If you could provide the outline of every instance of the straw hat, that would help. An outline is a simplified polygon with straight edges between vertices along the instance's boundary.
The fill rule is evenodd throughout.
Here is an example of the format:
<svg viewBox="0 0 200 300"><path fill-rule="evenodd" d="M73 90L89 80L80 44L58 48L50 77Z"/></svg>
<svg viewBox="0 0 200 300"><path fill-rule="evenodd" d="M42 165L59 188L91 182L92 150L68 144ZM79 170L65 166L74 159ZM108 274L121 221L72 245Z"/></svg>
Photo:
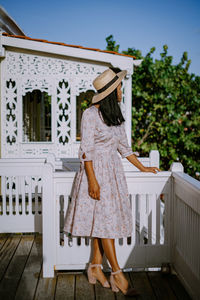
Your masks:
<svg viewBox="0 0 200 300"><path fill-rule="evenodd" d="M126 70L120 71L120 72L116 74L115 72L110 69L107 69L102 73L93 81L93 85L97 91L97 93L93 96L92 101L92 103L95 103L103 99L113 91L118 86L125 76L126 76L127 72Z"/></svg>

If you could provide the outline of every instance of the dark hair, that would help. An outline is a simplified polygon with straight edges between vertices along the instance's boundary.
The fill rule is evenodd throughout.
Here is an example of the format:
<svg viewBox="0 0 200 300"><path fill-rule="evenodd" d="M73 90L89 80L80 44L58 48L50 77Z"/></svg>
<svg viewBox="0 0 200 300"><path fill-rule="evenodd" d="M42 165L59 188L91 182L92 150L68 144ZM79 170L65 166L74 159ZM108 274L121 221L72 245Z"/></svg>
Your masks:
<svg viewBox="0 0 200 300"><path fill-rule="evenodd" d="M108 126L117 125L121 125L121 123L125 121L125 120L122 114L119 104L117 100L117 87L114 91L104 98L98 102L94 103L96 104L100 104L99 108L98 108L101 113L100 118L102 114L103 120ZM117 74L117 73L121 71L119 68L109 68L113 71Z"/></svg>

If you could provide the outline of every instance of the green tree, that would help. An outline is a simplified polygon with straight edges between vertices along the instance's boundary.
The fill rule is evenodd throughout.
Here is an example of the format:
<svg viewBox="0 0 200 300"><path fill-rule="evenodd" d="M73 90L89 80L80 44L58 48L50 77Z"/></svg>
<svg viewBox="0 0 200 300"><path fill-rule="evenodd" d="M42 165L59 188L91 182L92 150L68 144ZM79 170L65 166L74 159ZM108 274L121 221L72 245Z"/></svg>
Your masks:
<svg viewBox="0 0 200 300"><path fill-rule="evenodd" d="M116 43L113 38L113 35L111 35L107 37L106 40L107 43L106 50L110 51L119 52L119 47L121 46L117 45L116 44Z"/></svg>
<svg viewBox="0 0 200 300"><path fill-rule="evenodd" d="M137 59L143 59L143 57L141 51L134 48L128 48L128 50L124 51L121 52L124 54L130 55L136 58Z"/></svg>
<svg viewBox="0 0 200 300"><path fill-rule="evenodd" d="M132 144L133 150L139 152L141 157L148 155L150 150L157 149L160 154L160 167L164 170L168 170L172 162L178 161L183 164L185 172L198 179L198 172L200 172L200 147L199 143L200 133L200 118L199 114L200 100L200 77L188 72L191 61L188 59L187 52L184 52L180 61L176 66L172 64L173 57L168 54L168 47L164 44L162 53L160 53L160 59L153 59L152 55L155 51L155 47L151 48L145 57L142 56L141 51L131 48L122 52L126 54L133 55L138 59L143 58L142 64L135 68L132 78ZM110 39L114 45L116 44L111 35ZM110 50L112 51L110 43Z"/></svg>

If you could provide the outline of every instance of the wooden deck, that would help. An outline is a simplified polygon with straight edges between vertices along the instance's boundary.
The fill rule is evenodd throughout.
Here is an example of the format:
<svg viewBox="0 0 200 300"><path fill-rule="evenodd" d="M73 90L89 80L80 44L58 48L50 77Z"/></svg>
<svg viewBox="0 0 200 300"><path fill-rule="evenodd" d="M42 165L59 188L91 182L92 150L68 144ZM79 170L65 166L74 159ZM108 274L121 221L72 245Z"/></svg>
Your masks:
<svg viewBox="0 0 200 300"><path fill-rule="evenodd" d="M37 233L35 234L0 234L0 300L26 300L53 299L57 300L74 299L79 300L84 299L112 300L128 299L120 292L115 294L109 289L102 288L100 284L90 285L87 280L85 272L61 272L57 272L56 278L42 278L42 235ZM191 299L178 279L176 274L164 275L159 271L151 271L134 272L126 273L128 279L132 285L141 292L141 296L131 298L134 299L161 299L163 300L178 299L182 300Z"/></svg>

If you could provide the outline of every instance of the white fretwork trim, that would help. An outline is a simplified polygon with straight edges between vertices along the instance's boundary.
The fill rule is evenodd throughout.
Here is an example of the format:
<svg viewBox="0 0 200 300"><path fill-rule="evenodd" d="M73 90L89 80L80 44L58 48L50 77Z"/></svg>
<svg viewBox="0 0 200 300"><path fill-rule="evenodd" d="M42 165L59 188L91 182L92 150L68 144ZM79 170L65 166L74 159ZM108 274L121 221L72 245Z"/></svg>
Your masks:
<svg viewBox="0 0 200 300"><path fill-rule="evenodd" d="M87 90L94 90L92 83L95 78L107 68L107 64L103 65L93 63L73 61L65 59L61 59L39 55L22 53L9 51L6 51L5 70L2 79L4 89L2 103L3 120L2 125L2 157L42 157L49 153L53 153L58 157L77 157L79 142L76 141L76 97ZM23 143L23 97L27 92L31 92L36 89L48 93L51 97L52 142ZM123 100L120 105L125 119L127 114L125 99L126 94L127 78L123 82Z"/></svg>

